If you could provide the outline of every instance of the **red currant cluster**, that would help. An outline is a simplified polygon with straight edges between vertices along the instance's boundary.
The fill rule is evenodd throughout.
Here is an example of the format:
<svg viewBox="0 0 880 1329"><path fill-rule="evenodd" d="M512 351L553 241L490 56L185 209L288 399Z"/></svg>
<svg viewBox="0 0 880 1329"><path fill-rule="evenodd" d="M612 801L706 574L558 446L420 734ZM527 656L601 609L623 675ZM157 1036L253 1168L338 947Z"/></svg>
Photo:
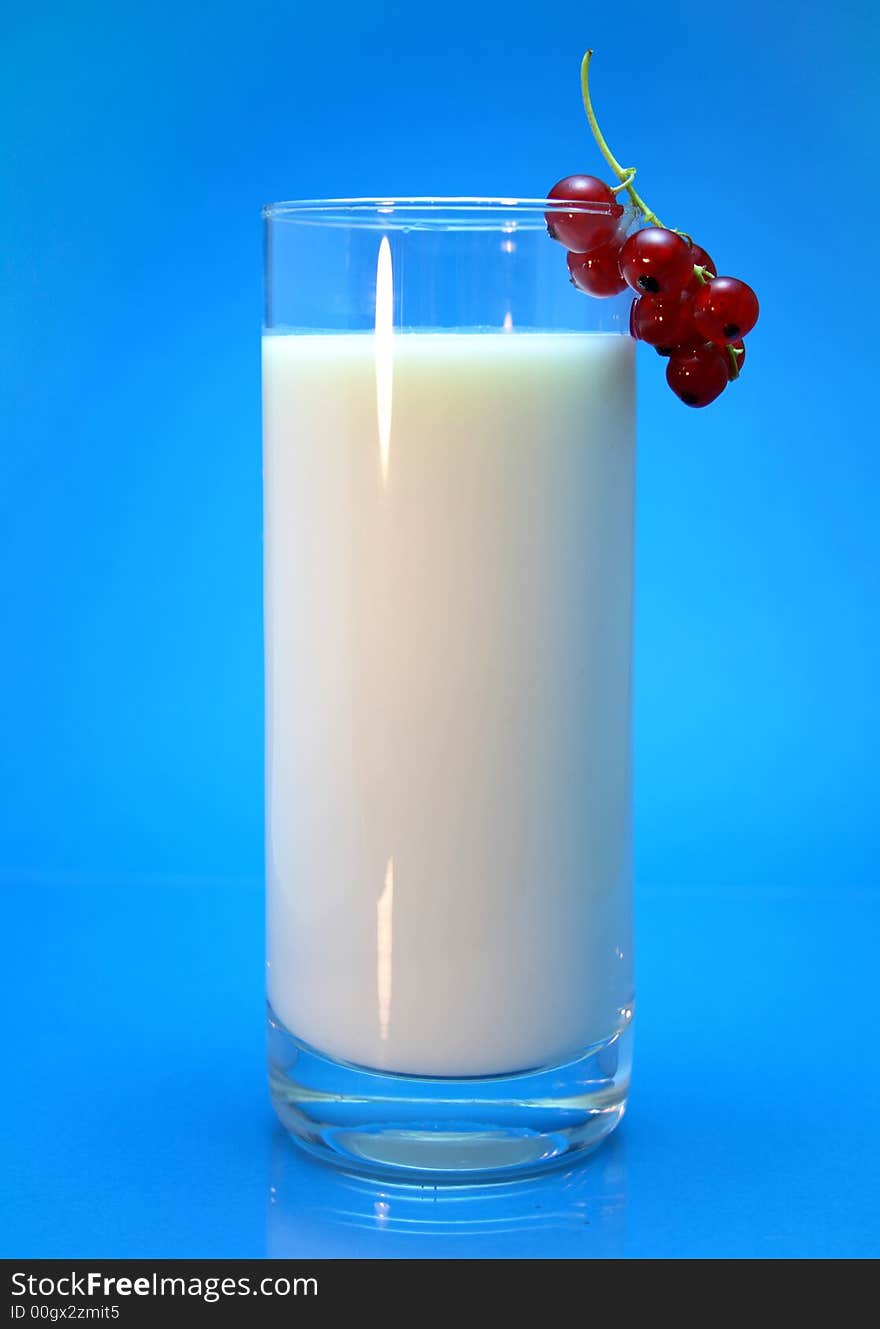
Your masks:
<svg viewBox="0 0 880 1329"><path fill-rule="evenodd" d="M600 298L616 295L628 286L637 294L630 311L630 333L668 358L666 381L683 403L695 407L708 406L741 371L746 357L743 339L757 323L759 308L753 289L736 278L720 276L710 256L686 234L663 227L632 187L635 170L622 168L611 153L597 125L587 84L591 52L586 52L581 71L584 106L597 144L620 182L615 188L592 176L570 176L558 182L547 196L558 208L546 214L549 234L568 250L567 260L571 280L578 289ZM625 212L616 195L625 190L645 221L652 223L626 237L622 220ZM593 211L559 211L558 204L593 205Z"/></svg>

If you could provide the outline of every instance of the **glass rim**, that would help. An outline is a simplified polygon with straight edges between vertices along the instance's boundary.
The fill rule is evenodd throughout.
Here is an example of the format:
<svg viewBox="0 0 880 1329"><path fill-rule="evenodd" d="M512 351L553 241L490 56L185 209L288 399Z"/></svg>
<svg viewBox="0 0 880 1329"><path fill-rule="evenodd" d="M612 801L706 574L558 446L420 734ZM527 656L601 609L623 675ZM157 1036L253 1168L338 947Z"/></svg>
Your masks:
<svg viewBox="0 0 880 1329"><path fill-rule="evenodd" d="M264 221L317 226L344 226L377 230L402 229L426 229L449 230L467 229L512 230L545 230L548 215L575 214L614 216L617 206L621 206L620 224L625 228L635 215L635 209L609 203L509 197L451 196L376 197L304 199L275 202L264 205L260 213Z"/></svg>

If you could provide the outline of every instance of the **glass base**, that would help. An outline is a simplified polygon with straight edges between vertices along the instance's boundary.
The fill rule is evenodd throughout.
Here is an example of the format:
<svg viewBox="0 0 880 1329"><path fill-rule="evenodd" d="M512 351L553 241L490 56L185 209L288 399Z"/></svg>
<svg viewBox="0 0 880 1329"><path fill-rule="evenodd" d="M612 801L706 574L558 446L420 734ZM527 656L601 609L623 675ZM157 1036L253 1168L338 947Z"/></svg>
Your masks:
<svg viewBox="0 0 880 1329"><path fill-rule="evenodd" d="M570 1162L596 1148L621 1120L625 1107L631 1067L632 1022L564 1064L515 1074L474 1078L434 1078L380 1072L334 1060L299 1041L268 1008L270 1093L278 1118L297 1143L315 1157L352 1172L417 1183L496 1181L529 1175Z"/></svg>

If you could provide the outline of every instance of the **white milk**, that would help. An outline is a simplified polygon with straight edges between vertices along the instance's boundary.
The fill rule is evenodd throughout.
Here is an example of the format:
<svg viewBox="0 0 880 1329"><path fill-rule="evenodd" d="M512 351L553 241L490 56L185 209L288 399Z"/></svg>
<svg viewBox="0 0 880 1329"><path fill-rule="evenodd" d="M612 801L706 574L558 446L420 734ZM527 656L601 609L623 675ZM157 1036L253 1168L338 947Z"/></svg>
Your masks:
<svg viewBox="0 0 880 1329"><path fill-rule="evenodd" d="M624 335L491 333L397 333L389 345L369 334L279 335L264 338L266 640L267 644L268 990L276 1014L294 1035L332 1057L384 1070L443 1076L494 1074L551 1064L615 1033L631 1000L630 905L630 688L634 454L633 344Z"/></svg>

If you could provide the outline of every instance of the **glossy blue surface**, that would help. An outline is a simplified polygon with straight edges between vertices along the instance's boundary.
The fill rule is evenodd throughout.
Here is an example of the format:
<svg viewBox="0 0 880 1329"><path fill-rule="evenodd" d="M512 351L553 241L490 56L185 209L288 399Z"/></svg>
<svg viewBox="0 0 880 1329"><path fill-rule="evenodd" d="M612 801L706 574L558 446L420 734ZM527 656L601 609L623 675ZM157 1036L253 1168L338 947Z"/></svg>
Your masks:
<svg viewBox="0 0 880 1329"><path fill-rule="evenodd" d="M873 1031L880 1015L876 981L877 903L865 892L662 891L641 893L636 1075L630 1112L617 1135L585 1165L538 1181L482 1190L418 1192L348 1179L299 1155L275 1126L264 1084L261 907L256 890L119 884L119 888L11 888L4 896L9 943L2 972L6 1090L0 1103L4 1164L11 1193L0 1235L1 1256L310 1256L411 1257L866 1256L879 1254L880 1154L875 1146L880 1053Z"/></svg>

